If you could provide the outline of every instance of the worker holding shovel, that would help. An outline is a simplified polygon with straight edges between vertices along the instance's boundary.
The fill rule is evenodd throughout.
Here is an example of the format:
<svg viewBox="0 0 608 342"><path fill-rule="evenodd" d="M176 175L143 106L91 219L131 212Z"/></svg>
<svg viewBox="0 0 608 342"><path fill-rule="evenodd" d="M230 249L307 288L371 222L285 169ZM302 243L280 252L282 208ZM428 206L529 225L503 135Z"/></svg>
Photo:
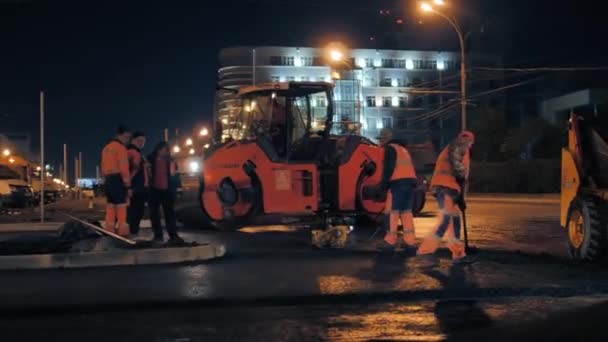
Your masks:
<svg viewBox="0 0 608 342"><path fill-rule="evenodd" d="M434 191L440 211L439 222L435 230L423 241L418 250L417 255L429 255L434 253L438 248L443 236L447 236L447 245L451 252L453 261L461 261L466 255L465 244L460 240L461 220L459 209L464 212L466 205L464 199L464 194L470 168L470 150L474 142L474 133L467 131L462 131L456 139L441 152L438 158L431 183L431 187Z"/></svg>

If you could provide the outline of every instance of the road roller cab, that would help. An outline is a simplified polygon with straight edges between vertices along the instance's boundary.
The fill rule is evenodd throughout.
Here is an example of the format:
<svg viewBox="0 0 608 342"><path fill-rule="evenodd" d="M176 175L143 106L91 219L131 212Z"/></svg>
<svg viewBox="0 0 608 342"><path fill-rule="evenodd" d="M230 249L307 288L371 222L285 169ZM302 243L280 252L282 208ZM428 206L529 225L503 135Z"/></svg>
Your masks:
<svg viewBox="0 0 608 342"><path fill-rule="evenodd" d="M595 113L583 114L571 114L569 122L568 139L568 146L562 149L561 226L566 229L568 234L569 249L573 258L588 261L596 261L604 258L608 249L608 118L604 115Z"/></svg>
<svg viewBox="0 0 608 342"><path fill-rule="evenodd" d="M351 224L356 217L381 218L384 208L384 199L364 194L371 188L377 187L381 180L384 150L370 140L358 134L358 123L343 121L333 123L333 85L329 83L303 82L277 83L241 88L236 95L236 101L240 101L241 113L222 120L221 131L226 141L211 148L204 161L199 197L204 214L211 224L221 229L234 229L244 225L283 222L288 217L340 220L343 224Z"/></svg>

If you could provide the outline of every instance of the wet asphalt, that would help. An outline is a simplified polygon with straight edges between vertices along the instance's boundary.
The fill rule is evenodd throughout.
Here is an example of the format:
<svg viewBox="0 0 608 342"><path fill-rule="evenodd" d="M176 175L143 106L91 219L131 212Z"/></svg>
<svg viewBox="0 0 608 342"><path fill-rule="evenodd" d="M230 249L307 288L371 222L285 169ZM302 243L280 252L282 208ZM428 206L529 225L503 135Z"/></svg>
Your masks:
<svg viewBox="0 0 608 342"><path fill-rule="evenodd" d="M272 341L311 340L361 341L368 340L429 340L458 339L472 333L496 334L492 329L524 330L508 329L578 310L585 310L593 304L602 303L608 293L608 268L603 265L585 265L568 260L565 245L565 235L559 226L559 206L551 203L525 204L483 201L470 203L467 215L471 242L478 248L471 264L453 265L445 248L438 253L438 266L427 268L420 259L404 251L380 253L374 250L383 233L374 235L374 228L357 229L345 250L316 250L311 247L309 231L302 227L272 226L249 228L236 232L213 232L191 225L182 229L184 237L191 240L226 244L227 257L202 264L142 267L101 268L97 269L0 272L0 327L7 336L17 336L21 340L39 340L49 335L65 341L96 341L111 338L117 341L225 341L258 340ZM416 220L417 235L421 239L434 227L436 207L430 202L426 213Z"/></svg>

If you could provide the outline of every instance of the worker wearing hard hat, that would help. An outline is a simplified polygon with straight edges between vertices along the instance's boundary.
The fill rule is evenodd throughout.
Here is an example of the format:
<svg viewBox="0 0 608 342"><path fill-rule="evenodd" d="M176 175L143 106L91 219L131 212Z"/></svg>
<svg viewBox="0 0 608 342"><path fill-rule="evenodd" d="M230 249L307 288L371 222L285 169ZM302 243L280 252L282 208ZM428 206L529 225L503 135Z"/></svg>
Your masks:
<svg viewBox="0 0 608 342"><path fill-rule="evenodd" d="M412 209L413 205L414 190L417 185L417 181L415 169L410 155L406 148L393 140L393 131L385 127L378 138L380 144L385 149L382 186L382 190L388 192L385 211L389 217L389 229L384 239L385 243L385 247L395 247L399 240L398 227L400 221L403 228L403 240L407 246L413 247L416 242Z"/></svg>
<svg viewBox="0 0 608 342"><path fill-rule="evenodd" d="M461 221L458 206L462 211L467 207L463 199L470 168L470 149L474 143L474 133L467 131L463 131L441 152L438 158L431 183L431 188L434 189L440 212L439 222L436 229L423 242L418 250L418 255L425 255L432 254L436 251L443 236L447 236L447 244L452 254L453 260L459 260L466 256L465 247L460 239Z"/></svg>
<svg viewBox="0 0 608 342"><path fill-rule="evenodd" d="M129 130L123 126L119 126L116 137L105 146L102 152L102 159L101 166L104 179L105 191L107 200L105 229L113 233L117 233L122 236L129 235L129 230L127 222L127 206L131 185L131 178L129 168L128 154L126 144L130 141L131 134Z"/></svg>
<svg viewBox="0 0 608 342"><path fill-rule="evenodd" d="M144 132L135 132L132 137L128 150L129 165L132 188L132 195L129 202L128 213L128 222L131 235L137 235L139 231L140 223L143 217L148 190L149 170L150 166L141 151L146 144L146 138Z"/></svg>

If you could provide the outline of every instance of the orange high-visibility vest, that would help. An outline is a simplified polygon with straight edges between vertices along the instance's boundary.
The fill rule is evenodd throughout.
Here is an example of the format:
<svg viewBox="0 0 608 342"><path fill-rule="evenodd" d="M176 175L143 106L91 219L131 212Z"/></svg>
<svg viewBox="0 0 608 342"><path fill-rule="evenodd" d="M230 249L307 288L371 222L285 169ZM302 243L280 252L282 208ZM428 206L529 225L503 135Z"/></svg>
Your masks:
<svg viewBox="0 0 608 342"><path fill-rule="evenodd" d="M395 166L393 172L391 176L390 181L401 179L407 179L416 178L416 174L414 166L410 155L406 148L400 145L396 144L389 144L396 152L396 157Z"/></svg>
<svg viewBox="0 0 608 342"><path fill-rule="evenodd" d="M125 186L130 187L130 176L128 154L126 146L117 140L113 140L105 146L102 152L102 160L101 165L102 173L103 177L114 174L120 174Z"/></svg>
<svg viewBox="0 0 608 342"><path fill-rule="evenodd" d="M454 175L452 166L449 160L449 145L443 149L443 150L438 157L433 176L431 182L431 187L439 186L449 188L455 190L459 192L462 190L456 179ZM465 167L465 177L468 178L468 174L470 167L470 155L468 149L463 158L463 163Z"/></svg>

